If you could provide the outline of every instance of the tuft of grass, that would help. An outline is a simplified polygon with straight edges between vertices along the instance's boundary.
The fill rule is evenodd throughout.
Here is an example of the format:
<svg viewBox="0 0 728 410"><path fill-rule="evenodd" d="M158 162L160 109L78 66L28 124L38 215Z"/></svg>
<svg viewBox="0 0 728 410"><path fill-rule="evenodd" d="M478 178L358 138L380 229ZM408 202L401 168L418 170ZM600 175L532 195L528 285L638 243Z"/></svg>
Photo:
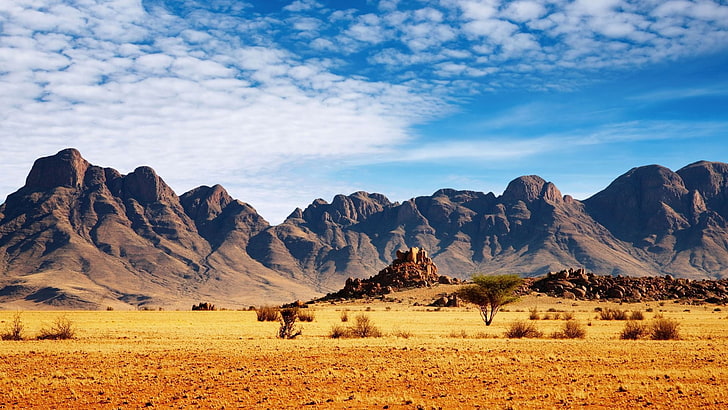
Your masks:
<svg viewBox="0 0 728 410"><path fill-rule="evenodd" d="M349 318L348 314L348 310L345 310L341 312L340 317L340 321L343 322L348 322Z"/></svg>
<svg viewBox="0 0 728 410"><path fill-rule="evenodd" d="M626 320L628 319L626 310L606 308L599 312L599 316L601 320Z"/></svg>
<svg viewBox="0 0 728 410"><path fill-rule="evenodd" d="M298 319L302 322L313 322L315 319L315 314L314 310L310 309L299 309L298 312Z"/></svg>
<svg viewBox="0 0 728 410"><path fill-rule="evenodd" d="M531 322L519 321L514 321L508 328L505 333L505 337L510 338L540 338L544 334L536 328L535 324Z"/></svg>
<svg viewBox="0 0 728 410"><path fill-rule="evenodd" d="M620 339L627 340L636 340L644 336L647 332L647 327L643 324L635 320L629 320L626 324L620 335Z"/></svg>
<svg viewBox="0 0 728 410"><path fill-rule="evenodd" d="M667 318L659 318L654 320L651 324L650 329L650 335L651 339L656 340L676 340L680 339L679 330L678 332L679 323L675 320Z"/></svg>
<svg viewBox="0 0 728 410"><path fill-rule="evenodd" d="M585 338L586 334L586 330L581 323L575 320L567 320L564 324L561 330L552 334L552 338L563 339L581 339Z"/></svg>
<svg viewBox="0 0 728 410"><path fill-rule="evenodd" d="M75 335L75 328L71 320L62 314L56 318L50 328L41 328L41 329L37 338L40 340L61 340L72 339Z"/></svg>
<svg viewBox="0 0 728 410"><path fill-rule="evenodd" d="M404 330L398 330L393 333L393 335L396 337L400 338L409 339L411 336L412 338L412 333L408 331Z"/></svg>
<svg viewBox="0 0 728 410"><path fill-rule="evenodd" d="M540 315L536 307L532 307L534 308L529 309L529 320L540 320Z"/></svg>
<svg viewBox="0 0 728 410"><path fill-rule="evenodd" d="M257 320L261 322L266 321L272 322L273 321L278 321L280 317L280 312L279 314L280 309L278 307L270 306L262 306L262 307L255 309L257 316Z"/></svg>
<svg viewBox="0 0 728 410"><path fill-rule="evenodd" d="M463 329L456 331L454 330L449 333L448 337L453 338L460 338L464 339L468 338L468 336L467 332Z"/></svg>
<svg viewBox="0 0 728 410"><path fill-rule="evenodd" d="M339 338L346 338L351 337L351 333L349 328L345 326L339 325L333 325L329 333L329 337L338 339Z"/></svg>
<svg viewBox="0 0 728 410"><path fill-rule="evenodd" d="M563 312L561 316L562 319L565 320L574 320L575 318L575 316L573 312Z"/></svg>
<svg viewBox="0 0 728 410"><path fill-rule="evenodd" d="M630 315L629 316L629 320L635 321L636 320L644 320L644 315L642 311L632 311Z"/></svg>

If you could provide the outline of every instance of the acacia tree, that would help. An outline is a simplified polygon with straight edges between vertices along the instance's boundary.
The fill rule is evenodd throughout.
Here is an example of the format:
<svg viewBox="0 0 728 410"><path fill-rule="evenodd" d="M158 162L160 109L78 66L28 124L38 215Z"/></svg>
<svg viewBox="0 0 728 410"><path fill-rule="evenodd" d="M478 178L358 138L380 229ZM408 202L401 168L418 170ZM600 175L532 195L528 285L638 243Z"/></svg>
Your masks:
<svg viewBox="0 0 728 410"><path fill-rule="evenodd" d="M490 326L494 317L503 305L517 301L518 297L514 295L515 290L523 283L523 279L516 275L497 275L493 276L479 275L475 275L472 279L473 284L462 287L458 292L459 297L466 301L478 305L480 314L486 326Z"/></svg>

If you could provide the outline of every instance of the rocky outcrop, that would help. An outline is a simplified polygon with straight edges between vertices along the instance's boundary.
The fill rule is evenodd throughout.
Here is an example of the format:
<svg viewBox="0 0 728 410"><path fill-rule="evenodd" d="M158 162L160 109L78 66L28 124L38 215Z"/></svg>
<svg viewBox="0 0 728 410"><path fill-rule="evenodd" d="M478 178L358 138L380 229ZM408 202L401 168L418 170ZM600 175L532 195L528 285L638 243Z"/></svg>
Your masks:
<svg viewBox="0 0 728 410"><path fill-rule="evenodd" d="M338 292L327 295L326 299L346 299L379 296L401 290L413 288L429 287L438 283L447 284L457 283L459 281L437 274L437 268L433 263L424 249L413 247L406 251L396 251L397 257L389 266L382 270L378 274L367 279L351 278L347 279L344 288Z"/></svg>
<svg viewBox="0 0 728 410"><path fill-rule="evenodd" d="M728 303L728 279L715 281L705 280L676 279L668 275L660 277L646 277L602 276L580 269L575 270L571 269L550 273L542 278L529 280L522 293L529 291L541 292L551 296L585 300L609 299L628 302L639 302L680 299L693 302Z"/></svg>

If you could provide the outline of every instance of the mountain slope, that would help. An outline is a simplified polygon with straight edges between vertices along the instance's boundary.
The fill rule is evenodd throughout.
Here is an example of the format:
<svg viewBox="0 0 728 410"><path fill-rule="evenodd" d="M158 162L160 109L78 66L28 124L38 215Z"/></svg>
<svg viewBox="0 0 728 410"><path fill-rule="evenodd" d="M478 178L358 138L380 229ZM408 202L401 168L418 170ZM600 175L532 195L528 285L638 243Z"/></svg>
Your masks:
<svg viewBox="0 0 728 410"><path fill-rule="evenodd" d="M399 203L391 202L384 195L362 192L335 196L331 203L319 198L304 209L297 209L281 224L273 227L249 205L233 198L220 185L198 187L178 197L150 167L140 167L128 175L87 163L75 149L66 149L55 155L36 160L24 185L0 206L0 304L7 307L53 306L83 308L154 306L181 308L205 300L227 308L305 299L340 289L348 277L368 278L386 267L396 256L396 250L418 247L427 250L442 275L465 279L473 273L517 273L528 277L577 266L601 274L638 276L667 274L694 279L728 277L728 163L697 162L675 172L657 165L633 168L588 200L578 201L562 194L554 184L534 175L515 178L502 194L446 189Z"/></svg>

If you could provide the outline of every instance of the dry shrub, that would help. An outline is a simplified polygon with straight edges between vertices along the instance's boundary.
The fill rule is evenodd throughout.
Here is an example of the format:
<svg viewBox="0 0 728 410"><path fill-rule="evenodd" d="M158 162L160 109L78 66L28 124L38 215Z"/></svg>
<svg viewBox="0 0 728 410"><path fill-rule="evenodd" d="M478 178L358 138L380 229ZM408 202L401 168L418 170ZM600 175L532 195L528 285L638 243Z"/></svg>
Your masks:
<svg viewBox="0 0 728 410"><path fill-rule="evenodd" d="M561 318L564 320L573 320L575 317L574 313L572 312L563 312Z"/></svg>
<svg viewBox="0 0 728 410"><path fill-rule="evenodd" d="M329 334L329 337L334 338L357 338L380 337L383 335L379 328L375 326L368 316L363 314L355 316L355 323L351 326L347 327L339 325L333 326Z"/></svg>
<svg viewBox="0 0 728 410"><path fill-rule="evenodd" d="M40 340L59 340L72 339L75 334L75 328L72 322L65 316L61 315L56 318L50 328L43 328L41 329L37 338Z"/></svg>
<svg viewBox="0 0 728 410"><path fill-rule="evenodd" d="M575 320L567 320L564 324L561 330L552 334L552 338L563 339L581 339L585 338L586 333L585 329L581 323Z"/></svg>
<svg viewBox="0 0 728 410"><path fill-rule="evenodd" d="M302 334L301 328L296 328L295 324L298 319L299 312L299 308L286 308L279 311L280 317L280 326L278 334L278 337L282 339L293 339L298 336Z"/></svg>
<svg viewBox="0 0 728 410"><path fill-rule="evenodd" d="M675 320L667 318L660 318L655 320L651 323L650 330L650 335L651 339L656 340L677 340L680 338L678 329L679 323Z"/></svg>
<svg viewBox="0 0 728 410"><path fill-rule="evenodd" d="M20 313L16 313L13 317L13 320L6 327L5 331L0 335L0 339L5 340L13 340L18 341L23 340L24 325L23 325Z"/></svg>
<svg viewBox="0 0 728 410"><path fill-rule="evenodd" d="M354 337L366 338L369 337L382 337L382 332L373 323L367 315L362 314L355 316L355 323L350 329Z"/></svg>
<svg viewBox="0 0 728 410"><path fill-rule="evenodd" d="M404 330L396 330L393 335L396 337L400 338L409 339L411 336L412 338L412 333L408 331Z"/></svg>
<svg viewBox="0 0 728 410"><path fill-rule="evenodd" d="M341 322L348 322L349 318L348 314L348 310L345 310L341 312L340 317Z"/></svg>
<svg viewBox="0 0 728 410"><path fill-rule="evenodd" d="M299 309L298 314L298 319L302 322L313 322L315 318L315 312L311 309Z"/></svg>
<svg viewBox="0 0 728 410"><path fill-rule="evenodd" d="M635 311L631 312L629 319L634 321L635 320L644 320L644 315L642 311Z"/></svg>
<svg viewBox="0 0 728 410"><path fill-rule="evenodd" d="M536 307L532 307L534 308L529 309L529 320L540 320L540 315Z"/></svg>
<svg viewBox="0 0 728 410"><path fill-rule="evenodd" d="M645 325L634 320L629 320L626 324L620 335L620 339L627 340L636 340L642 337L647 333L647 329Z"/></svg>
<svg viewBox="0 0 728 410"><path fill-rule="evenodd" d="M520 321L515 321L510 325L505 333L505 337L510 338L537 338L542 336L544 334L538 330L534 324L530 322Z"/></svg>
<svg viewBox="0 0 728 410"><path fill-rule="evenodd" d="M351 333L349 328L341 325L333 325L329 333L329 337L332 338L346 338L351 337Z"/></svg>
<svg viewBox="0 0 728 410"><path fill-rule="evenodd" d="M451 338L461 338L463 339L468 338L467 332L463 329L462 329L458 331L456 331L454 330L450 332L448 336Z"/></svg>
<svg viewBox="0 0 728 410"><path fill-rule="evenodd" d="M259 321L278 321L280 316L280 309L276 307L270 306L263 306L256 309L257 319Z"/></svg>
<svg viewBox="0 0 728 410"><path fill-rule="evenodd" d="M627 312L623 310L617 309L606 308L599 312L599 316L601 320L628 320Z"/></svg>

